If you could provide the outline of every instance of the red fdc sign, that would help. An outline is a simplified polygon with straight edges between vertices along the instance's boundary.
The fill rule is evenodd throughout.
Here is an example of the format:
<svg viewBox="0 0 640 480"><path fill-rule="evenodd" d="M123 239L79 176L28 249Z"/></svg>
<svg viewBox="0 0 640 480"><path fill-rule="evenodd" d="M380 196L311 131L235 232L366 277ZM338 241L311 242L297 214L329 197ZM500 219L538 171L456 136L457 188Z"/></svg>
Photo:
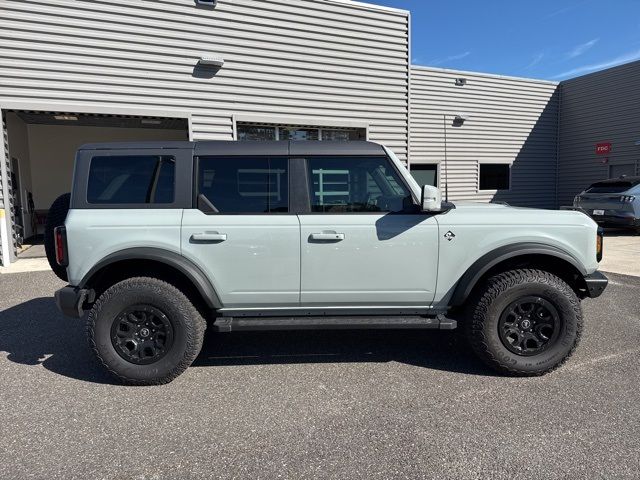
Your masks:
<svg viewBox="0 0 640 480"><path fill-rule="evenodd" d="M604 142L602 143L597 143L596 146L595 151L596 155L608 155L611 151L612 144L609 142Z"/></svg>

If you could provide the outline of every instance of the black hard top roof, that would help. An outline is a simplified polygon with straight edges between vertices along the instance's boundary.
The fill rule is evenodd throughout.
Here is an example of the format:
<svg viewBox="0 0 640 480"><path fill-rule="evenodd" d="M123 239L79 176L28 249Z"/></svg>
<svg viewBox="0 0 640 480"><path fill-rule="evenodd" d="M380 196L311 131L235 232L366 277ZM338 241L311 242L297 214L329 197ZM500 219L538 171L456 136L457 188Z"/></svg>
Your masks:
<svg viewBox="0 0 640 480"><path fill-rule="evenodd" d="M640 176L620 176L622 177L613 178L593 183L591 186L605 186L615 184L629 184L633 186L640 184Z"/></svg>
<svg viewBox="0 0 640 480"><path fill-rule="evenodd" d="M257 155L284 156L288 155L297 156L326 155L385 155L382 146L376 143L365 141L352 141L348 142L334 141L267 141L263 142L255 141L199 141L195 142L175 141L149 141L147 142L126 142L94 143L82 145L79 150L133 150L156 149L193 149L196 156L214 155L219 156Z"/></svg>

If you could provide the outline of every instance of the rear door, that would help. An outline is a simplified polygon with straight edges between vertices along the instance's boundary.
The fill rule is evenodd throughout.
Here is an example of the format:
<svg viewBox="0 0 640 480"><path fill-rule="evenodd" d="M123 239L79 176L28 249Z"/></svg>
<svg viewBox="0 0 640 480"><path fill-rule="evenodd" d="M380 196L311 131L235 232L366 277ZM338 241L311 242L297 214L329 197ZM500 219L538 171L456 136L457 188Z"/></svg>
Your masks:
<svg viewBox="0 0 640 480"><path fill-rule="evenodd" d="M437 274L438 248L438 225L434 216L420 212L408 188L403 182L393 163L386 156L372 157L311 157L306 160L306 173L310 200L307 213L300 215L302 256L301 306L339 306L358 307L429 306L434 298Z"/></svg>
<svg viewBox="0 0 640 480"><path fill-rule="evenodd" d="M289 211L289 169L287 156L202 156L196 157L196 178L195 185L198 208L184 210L182 225L182 253L201 267L210 278L225 308L298 306L299 302L300 272L300 228L297 216Z"/></svg>

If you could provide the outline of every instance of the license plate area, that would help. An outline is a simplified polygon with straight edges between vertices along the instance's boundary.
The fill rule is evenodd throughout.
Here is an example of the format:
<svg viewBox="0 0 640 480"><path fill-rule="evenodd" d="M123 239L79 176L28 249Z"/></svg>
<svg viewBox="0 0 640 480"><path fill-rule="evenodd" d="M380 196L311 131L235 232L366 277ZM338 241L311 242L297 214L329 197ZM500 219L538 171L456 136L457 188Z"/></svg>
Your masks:
<svg viewBox="0 0 640 480"><path fill-rule="evenodd" d="M600 216L604 215L604 212L606 212L602 209L595 209L597 210L593 210L593 215Z"/></svg>

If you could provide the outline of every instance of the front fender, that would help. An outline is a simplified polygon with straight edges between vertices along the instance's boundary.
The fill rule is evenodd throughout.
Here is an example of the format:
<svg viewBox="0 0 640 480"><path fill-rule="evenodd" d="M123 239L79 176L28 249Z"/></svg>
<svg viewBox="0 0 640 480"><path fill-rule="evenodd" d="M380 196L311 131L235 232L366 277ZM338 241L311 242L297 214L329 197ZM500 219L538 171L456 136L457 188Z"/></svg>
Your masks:
<svg viewBox="0 0 640 480"><path fill-rule="evenodd" d="M517 257L529 255L544 255L554 257L570 264L585 277L588 273L586 268L571 254L555 246L532 242L512 244L500 247L484 255L477 260L470 266L457 283L453 291L449 304L452 306L459 306L463 304L469 296L471 292L481 278L490 270L497 265L503 262Z"/></svg>

